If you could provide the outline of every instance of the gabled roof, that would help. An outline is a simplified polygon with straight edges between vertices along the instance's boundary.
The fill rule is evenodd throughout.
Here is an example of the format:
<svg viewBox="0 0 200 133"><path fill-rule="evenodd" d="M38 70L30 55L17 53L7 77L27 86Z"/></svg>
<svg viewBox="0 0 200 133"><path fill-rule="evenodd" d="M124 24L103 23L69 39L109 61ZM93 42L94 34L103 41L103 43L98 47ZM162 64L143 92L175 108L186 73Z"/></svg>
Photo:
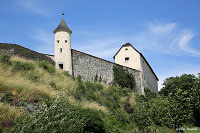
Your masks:
<svg viewBox="0 0 200 133"><path fill-rule="evenodd" d="M129 43L125 43L127 44L122 45L120 49L118 51L113 57L115 60L115 57L123 47L130 46L138 53L141 55L139 56L143 56L142 57L145 61L154 75L158 81L159 81L159 80L155 73L151 67L148 62L142 54L143 53L141 53L136 49Z"/></svg>
<svg viewBox="0 0 200 133"><path fill-rule="evenodd" d="M57 32L61 31L65 31L70 33L71 35L72 32L66 24L65 20L64 19L63 17L60 23L56 29L54 30L54 34Z"/></svg>

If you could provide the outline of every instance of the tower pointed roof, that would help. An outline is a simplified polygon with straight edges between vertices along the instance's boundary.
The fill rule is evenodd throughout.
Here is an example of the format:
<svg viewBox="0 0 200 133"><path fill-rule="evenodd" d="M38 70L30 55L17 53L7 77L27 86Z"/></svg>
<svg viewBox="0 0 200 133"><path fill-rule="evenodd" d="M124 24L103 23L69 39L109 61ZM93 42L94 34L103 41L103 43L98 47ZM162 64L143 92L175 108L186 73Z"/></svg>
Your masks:
<svg viewBox="0 0 200 133"><path fill-rule="evenodd" d="M60 23L56 29L54 30L54 34L57 32L61 31L65 31L70 33L71 35L72 32L67 25L64 19L63 17Z"/></svg>

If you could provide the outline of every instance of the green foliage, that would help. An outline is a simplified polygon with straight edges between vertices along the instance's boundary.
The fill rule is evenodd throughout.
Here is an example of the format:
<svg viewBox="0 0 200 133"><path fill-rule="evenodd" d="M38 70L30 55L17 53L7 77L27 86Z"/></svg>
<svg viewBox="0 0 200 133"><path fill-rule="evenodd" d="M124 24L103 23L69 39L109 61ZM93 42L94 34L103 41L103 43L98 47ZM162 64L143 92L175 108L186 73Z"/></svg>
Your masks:
<svg viewBox="0 0 200 133"><path fill-rule="evenodd" d="M46 61L39 61L39 66L50 73L50 74L54 74L56 71L55 72L55 67Z"/></svg>
<svg viewBox="0 0 200 133"><path fill-rule="evenodd" d="M88 109L83 109L79 107L74 106L68 103L66 100L62 99L58 99L52 103L49 107L45 106L41 107L37 113L31 117L26 117L28 118L18 120L14 130L16 132L25 133L29 132L36 133L45 133L49 132L60 133L71 133L92 132L105 132L104 125L102 118L103 116L98 112L94 110Z"/></svg>
<svg viewBox="0 0 200 133"><path fill-rule="evenodd" d="M139 129L143 131L152 126L162 126L172 128L177 128L182 126L186 124L190 124L190 123L192 120L192 114L191 110L187 109L188 108L184 109L184 105L183 108L180 102L179 104L176 100L167 98L168 97L159 97L151 99L146 100L142 97L144 96L138 96L137 101L136 112L132 114L132 119L136 124Z"/></svg>
<svg viewBox="0 0 200 133"><path fill-rule="evenodd" d="M81 110L80 114L82 119L83 117L84 125L83 131L87 133L94 132L104 133L105 132L104 123L102 119L104 117L103 114L98 111L91 109L81 109Z"/></svg>
<svg viewBox="0 0 200 133"><path fill-rule="evenodd" d="M39 82L39 81L41 77L39 74L33 72L29 74L31 75L28 76L28 79L34 81L35 82Z"/></svg>
<svg viewBox="0 0 200 133"><path fill-rule="evenodd" d="M11 65L11 60L10 62L11 56L4 54L0 56L0 62L5 65Z"/></svg>
<svg viewBox="0 0 200 133"><path fill-rule="evenodd" d="M85 82L85 86L89 92L90 91L95 92L96 91L100 91L104 88L103 87L101 84L93 82Z"/></svg>
<svg viewBox="0 0 200 133"><path fill-rule="evenodd" d="M34 64L29 62L23 62L17 61L13 61L12 64L13 69L11 70L16 71L25 71L34 70L35 68Z"/></svg>
<svg viewBox="0 0 200 133"><path fill-rule="evenodd" d="M145 97L149 99L154 98L156 98L157 94L154 92L153 92L148 88L144 88L145 96Z"/></svg>
<svg viewBox="0 0 200 133"><path fill-rule="evenodd" d="M135 82L135 77L130 73L126 70L124 69L120 66L113 66L113 72L114 80L114 84L118 84L120 87L125 88L130 88L132 90L136 91L135 88L136 83Z"/></svg>
<svg viewBox="0 0 200 133"><path fill-rule="evenodd" d="M200 121L199 123L200 115L198 115L200 112L200 107L199 109L200 103L200 99L199 101L200 93L200 86L199 79L194 76L195 75L189 74L182 74L184 75L173 77L167 78L163 84L165 86L161 89L160 94L169 97L170 99L174 99L177 104L176 106L181 106L179 107L183 110L180 110L185 113L184 114L185 118L187 116L186 113L190 116L192 115L196 122L194 123L199 126L200 126ZM181 117L179 121L182 121ZM186 112L183 111L188 111Z"/></svg>
<svg viewBox="0 0 200 133"><path fill-rule="evenodd" d="M1 100L3 102L8 102L8 103L13 100L13 96L12 93L8 92L4 92L4 94Z"/></svg>
<svg viewBox="0 0 200 133"><path fill-rule="evenodd" d="M76 81L77 79L77 84L78 84L76 88L73 89L71 93L77 100L81 100L83 96L84 98L85 96L86 91L83 83L81 79L81 78L80 74L78 77L77 75Z"/></svg>
<svg viewBox="0 0 200 133"><path fill-rule="evenodd" d="M22 73L21 73L24 78L25 76L25 78L34 82L39 82L42 77L43 76L36 71L38 70L34 71L26 71Z"/></svg>
<svg viewBox="0 0 200 133"><path fill-rule="evenodd" d="M83 83L83 81L82 81L80 76L78 76L77 79L78 84L76 88L72 91L72 95L77 99L80 100L81 98L85 98L90 101L95 101L97 98L96 93L97 91L101 91L103 88L104 87L100 84L95 82L87 82Z"/></svg>
<svg viewBox="0 0 200 133"><path fill-rule="evenodd" d="M76 108L71 105L67 102L61 99L58 99L52 103L49 107L45 106L41 107L37 113L31 117L28 117L24 119L18 121L15 127L15 132L25 133L29 132L36 133L43 133L48 132L61 133L61 132L65 133L72 132L70 133L81 132L79 131L83 130L83 119L81 119L80 115L77 114L80 112L76 111Z"/></svg>
<svg viewBox="0 0 200 133"><path fill-rule="evenodd" d="M196 78L194 75L190 74L186 75L188 74L183 74L183 75L179 77L179 76L167 78L164 82L163 85L164 86L159 93L162 95L167 96L175 96L176 93L180 91L184 92L188 92L189 93L195 82Z"/></svg>
<svg viewBox="0 0 200 133"><path fill-rule="evenodd" d="M70 77L71 76L68 71L63 71L63 73L66 77Z"/></svg>

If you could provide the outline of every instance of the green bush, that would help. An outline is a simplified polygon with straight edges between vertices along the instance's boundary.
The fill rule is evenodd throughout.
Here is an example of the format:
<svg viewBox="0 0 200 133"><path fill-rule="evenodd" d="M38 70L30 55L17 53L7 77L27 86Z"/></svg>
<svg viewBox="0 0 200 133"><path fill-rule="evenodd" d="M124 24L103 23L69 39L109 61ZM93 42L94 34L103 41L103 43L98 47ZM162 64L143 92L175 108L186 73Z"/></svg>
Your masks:
<svg viewBox="0 0 200 133"><path fill-rule="evenodd" d="M154 92L153 92L148 88L144 88L145 96L146 97L149 99L156 98L157 94Z"/></svg>
<svg viewBox="0 0 200 133"><path fill-rule="evenodd" d="M119 102L120 104L119 98L120 100L120 94L118 93L119 91L118 90L119 88L114 86L113 87L109 87L108 89L103 92L103 95L104 99L103 104L105 105L112 110L120 107Z"/></svg>
<svg viewBox="0 0 200 133"><path fill-rule="evenodd" d="M56 71L55 72L55 67L46 61L39 61L39 66L50 73L50 74L54 74Z"/></svg>
<svg viewBox="0 0 200 133"><path fill-rule="evenodd" d="M93 92L97 91L101 91L103 89L103 85L100 84L95 82L85 82L85 86L87 89L87 91Z"/></svg>
<svg viewBox="0 0 200 133"><path fill-rule="evenodd" d="M8 92L4 92L4 94L1 100L1 101L5 102L9 102L8 103L13 100L13 96L12 93Z"/></svg>
<svg viewBox="0 0 200 133"><path fill-rule="evenodd" d="M35 68L35 67L33 63L23 62L17 61L13 61L12 64L13 69L11 70L16 71L25 71L34 70Z"/></svg>
<svg viewBox="0 0 200 133"><path fill-rule="evenodd" d="M123 88L129 88L133 91L136 91L135 85L136 87L135 77L125 69L123 67L115 65L114 67L113 65L113 72L114 80L114 84L116 84Z"/></svg>
<svg viewBox="0 0 200 133"><path fill-rule="evenodd" d="M103 115L99 112L94 110L88 109L83 109L79 107L73 106L63 99L57 99L48 107L49 106L44 106L40 108L38 112L34 115L26 118L19 119L15 126L14 131L14 132L19 133L17 132L24 133L30 132L35 133L45 133L49 132L60 133L72 133L93 132L105 132L103 120L102 119Z"/></svg>
<svg viewBox="0 0 200 133"><path fill-rule="evenodd" d="M34 133L43 133L47 132L62 133L77 133L83 130L83 122L84 122L76 108L68 103L67 101L60 99L58 99L52 103L49 107L45 106L41 107L35 115L19 120L18 121L16 124L14 132L19 133L17 132L23 133L31 132Z"/></svg>
<svg viewBox="0 0 200 133"><path fill-rule="evenodd" d="M81 76L78 76L76 79L78 84L76 88L73 89L71 93L77 100L81 100L83 96L84 97L85 97L86 91L86 90L83 83L81 79Z"/></svg>
<svg viewBox="0 0 200 133"><path fill-rule="evenodd" d="M4 54L0 56L0 62L5 65L11 65L11 60L10 62L11 56Z"/></svg>
<svg viewBox="0 0 200 133"><path fill-rule="evenodd" d="M167 97L160 97L148 99L146 97L137 95L136 101L137 99L136 112L132 114L131 115L132 121L134 122L139 129L143 131L147 129L152 126L161 126L171 128L178 128L184 125L190 124L190 122L192 122L192 114L191 110L188 109L183 106L182 105L182 104L173 99L171 99Z"/></svg>
<svg viewBox="0 0 200 133"><path fill-rule="evenodd" d="M195 120L195 123L194 121L190 121L193 123L197 126L200 126L200 121L199 123L200 115L200 110L199 106L200 104L199 100L200 96L200 78L195 77L195 75L189 74L182 74L184 75L173 77L167 78L164 82L163 84L164 86L159 93L162 95L169 97L169 99L173 99L175 103L177 103L176 105L172 104L175 106L180 106L179 109L181 109L182 116L183 118L177 119L178 123L184 123L183 120L184 116L185 117L189 117L190 119L191 115L192 115Z"/></svg>
<svg viewBox="0 0 200 133"><path fill-rule="evenodd" d="M80 113L81 117L83 120L84 126L83 131L87 133L88 131L88 133L92 132L90 133L94 132L103 133L105 132L104 123L102 119L103 118L103 114L100 112L93 109L82 109Z"/></svg>

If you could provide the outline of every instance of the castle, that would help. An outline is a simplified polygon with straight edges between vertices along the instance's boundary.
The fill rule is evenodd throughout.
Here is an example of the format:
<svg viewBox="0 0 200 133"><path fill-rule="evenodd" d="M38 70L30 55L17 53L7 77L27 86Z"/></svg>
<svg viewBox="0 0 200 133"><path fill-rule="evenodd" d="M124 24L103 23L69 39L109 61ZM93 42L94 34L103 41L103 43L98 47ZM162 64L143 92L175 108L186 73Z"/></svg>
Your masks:
<svg viewBox="0 0 200 133"><path fill-rule="evenodd" d="M23 47L15 44L10 44L0 43L0 53L6 53L11 55L15 55L23 57L30 59L34 59L45 60L56 66L58 68L67 71L72 75L76 77L80 75L84 81L85 80L94 81L95 77L101 78L101 82L110 83L114 80L113 73L113 66L117 65L122 67L134 75L136 83L136 89L140 94L144 94L144 88L146 87L150 89L154 92L158 92L158 78L144 56L129 43L123 44L118 51L114 56L114 63L94 56L86 53L71 49L71 36L72 32L65 21L63 17L58 27L54 31L55 38L54 45L54 55L42 54Z"/></svg>
<svg viewBox="0 0 200 133"><path fill-rule="evenodd" d="M55 65L56 67L67 71L72 75L76 76L80 75L84 80L94 80L94 79L96 75L100 77L101 77L102 81L109 83L113 81L113 71L112 69L114 65L120 65L126 69L135 76L136 84L136 88L140 94L144 94L144 89L145 87L150 88L153 92L158 92L158 78L144 56L129 43L127 43L121 46L121 47L118 51L114 56L114 63L82 52L72 49L71 48L71 36L72 32L65 22L64 17L63 17L60 23L56 29L54 31L55 39L54 54L56 55L46 55L48 56L55 61Z"/></svg>

